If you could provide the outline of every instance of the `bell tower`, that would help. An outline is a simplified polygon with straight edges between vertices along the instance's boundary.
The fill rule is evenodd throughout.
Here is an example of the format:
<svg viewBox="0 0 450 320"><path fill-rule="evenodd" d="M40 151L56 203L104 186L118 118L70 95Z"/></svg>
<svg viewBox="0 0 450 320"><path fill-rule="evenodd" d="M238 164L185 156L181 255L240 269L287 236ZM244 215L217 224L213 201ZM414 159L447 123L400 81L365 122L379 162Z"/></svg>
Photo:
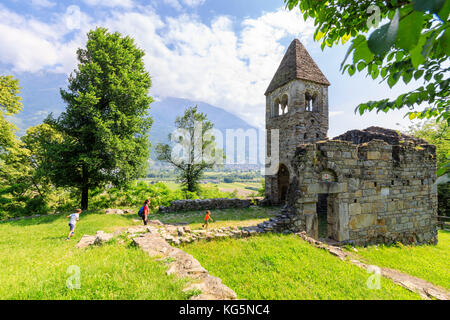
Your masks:
<svg viewBox="0 0 450 320"><path fill-rule="evenodd" d="M294 175L290 163L294 156L296 147L300 144L313 143L327 138L329 122L328 111L328 92L329 82L299 40L295 38L288 48L270 84L265 93L266 99L266 151L267 155L266 168L266 198L273 203L284 203L287 197L289 183ZM278 163L274 163L276 157L272 154L272 146L276 141L271 141L273 130L278 130L278 143L279 148Z"/></svg>

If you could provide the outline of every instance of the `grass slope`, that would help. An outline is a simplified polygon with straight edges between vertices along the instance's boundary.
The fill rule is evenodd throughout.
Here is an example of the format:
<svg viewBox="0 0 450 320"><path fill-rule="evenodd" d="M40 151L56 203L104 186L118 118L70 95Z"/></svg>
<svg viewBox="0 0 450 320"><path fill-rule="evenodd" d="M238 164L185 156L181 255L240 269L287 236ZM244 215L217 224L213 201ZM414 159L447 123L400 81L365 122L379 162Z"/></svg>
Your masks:
<svg viewBox="0 0 450 320"><path fill-rule="evenodd" d="M450 290L450 271L449 267L450 261L450 232L441 230L439 233L439 238L438 245L410 246L373 246L366 248L358 248L358 255L362 257L364 261L381 266L396 269L417 277L422 278L434 284L439 285Z"/></svg>
<svg viewBox="0 0 450 320"><path fill-rule="evenodd" d="M82 214L76 231L76 235L71 241L64 241L68 231L67 220L61 216L44 217L0 224L0 294L0 299L184 299L188 296L182 292L185 282L176 280L165 275L166 268L162 263L155 261L140 249L112 243L103 246L80 250L73 247L84 234L94 234L97 230L112 231L118 227L132 225L131 217L96 214ZM67 290L66 280L74 274L66 272L72 264L81 268L81 289Z"/></svg>
<svg viewBox="0 0 450 320"><path fill-rule="evenodd" d="M264 235L243 240L229 239L211 242L199 242L184 246L183 249L195 256L210 273L221 278L226 285L235 290L239 298L250 299L421 299L418 295L412 293L388 280L381 278L381 290L369 289L366 284L370 274L347 262L343 262L323 250L315 248L293 235Z"/></svg>

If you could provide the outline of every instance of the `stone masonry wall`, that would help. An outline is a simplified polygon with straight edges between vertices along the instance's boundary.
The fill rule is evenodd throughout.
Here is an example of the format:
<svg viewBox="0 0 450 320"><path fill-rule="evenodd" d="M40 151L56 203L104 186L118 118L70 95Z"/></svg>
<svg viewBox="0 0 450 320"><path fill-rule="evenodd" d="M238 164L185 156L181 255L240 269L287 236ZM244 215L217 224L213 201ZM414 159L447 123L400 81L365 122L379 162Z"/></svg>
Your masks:
<svg viewBox="0 0 450 320"><path fill-rule="evenodd" d="M319 194L328 194L329 209L328 216L328 236L336 241L361 245L372 243L392 243L398 241L405 243L437 243L437 231L434 221L437 208L437 195L434 183L436 179L435 172L436 168L435 147L430 145L417 145L410 143L392 146L381 140L375 140L358 145L349 142L332 140L299 146L291 166L295 168L298 179L295 186L291 186L293 196L290 202L291 210L285 210L283 220L277 221L283 228L294 232L305 231L314 238L318 239L318 220L316 209ZM275 230L281 226L275 224L271 226ZM330 179L323 179L325 173Z"/></svg>
<svg viewBox="0 0 450 320"><path fill-rule="evenodd" d="M311 143L320 140L326 139L328 130L328 87L324 85L302 80L294 80L269 93L266 98L266 127L267 133L266 148L267 156L272 157L271 150L272 146L271 135L272 130L279 129L279 158L278 162L284 164L288 169L292 177L293 168L290 165L290 159L294 157L296 147L300 144L307 143ZM278 199L278 193L277 176L276 175L266 175L266 198L272 200L275 204ZM287 114L275 115L273 110L277 108L276 101L283 101L283 97L287 98ZM306 111L305 93L315 97L312 111ZM267 166L270 166L269 161L266 161Z"/></svg>

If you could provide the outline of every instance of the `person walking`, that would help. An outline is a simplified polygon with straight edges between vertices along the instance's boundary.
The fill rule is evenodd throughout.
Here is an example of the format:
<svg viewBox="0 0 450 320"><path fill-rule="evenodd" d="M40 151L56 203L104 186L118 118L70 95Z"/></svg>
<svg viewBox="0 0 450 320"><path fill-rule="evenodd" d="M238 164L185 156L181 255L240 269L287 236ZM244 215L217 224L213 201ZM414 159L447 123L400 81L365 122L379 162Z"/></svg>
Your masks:
<svg viewBox="0 0 450 320"><path fill-rule="evenodd" d="M144 225L147 225L148 221L149 209L149 205L150 201L148 199L146 200L145 201L143 207L141 209L142 212L141 217L143 220Z"/></svg>

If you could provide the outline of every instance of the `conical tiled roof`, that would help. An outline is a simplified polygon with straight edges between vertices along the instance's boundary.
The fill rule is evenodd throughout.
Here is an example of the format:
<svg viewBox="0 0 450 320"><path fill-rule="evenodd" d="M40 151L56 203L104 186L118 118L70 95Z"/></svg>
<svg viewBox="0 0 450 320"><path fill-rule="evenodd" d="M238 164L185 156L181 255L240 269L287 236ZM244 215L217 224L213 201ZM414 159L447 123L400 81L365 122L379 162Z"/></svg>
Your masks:
<svg viewBox="0 0 450 320"><path fill-rule="evenodd" d="M281 86L295 79L302 79L329 86L330 84L326 78L305 48L298 39L292 41L289 47L265 94L266 95Z"/></svg>

